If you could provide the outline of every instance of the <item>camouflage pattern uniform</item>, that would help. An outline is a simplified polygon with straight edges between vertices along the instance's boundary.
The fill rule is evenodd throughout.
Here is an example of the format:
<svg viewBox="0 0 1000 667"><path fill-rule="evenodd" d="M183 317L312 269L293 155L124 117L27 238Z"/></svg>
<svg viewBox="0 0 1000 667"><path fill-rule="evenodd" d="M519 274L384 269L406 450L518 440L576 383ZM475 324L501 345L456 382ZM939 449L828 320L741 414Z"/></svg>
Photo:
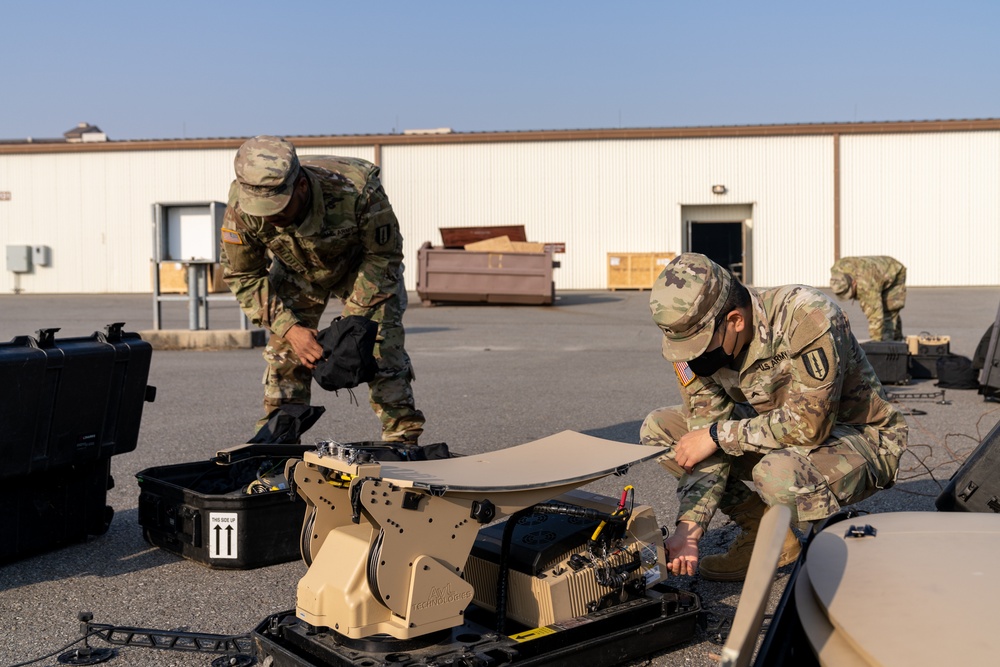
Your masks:
<svg viewBox="0 0 1000 667"><path fill-rule="evenodd" d="M725 367L709 377L696 377L684 363L705 351L707 340L680 362L678 349L687 334L706 326L709 340L726 291L713 286L729 274L704 256L687 253L667 266L651 292L653 318L664 331L663 356L673 362L684 404L655 410L646 417L640 432L641 443L667 448L659 462L678 479L679 521L692 521L706 530L717 508L727 514L755 493L743 483L749 480L767 505L789 505L794 521L816 521L895 483L900 456L906 447L907 426L901 414L888 402L877 377L856 340L842 311L819 291L799 284L760 291L750 288L753 337L736 360L737 369ZM685 433L717 423L719 449L688 473L674 462L673 446Z"/></svg>
<svg viewBox="0 0 1000 667"><path fill-rule="evenodd" d="M886 256L841 257L831 268L831 287L837 296L847 296L858 301L868 321L870 338L875 341L888 340L903 340L900 313L905 304L906 292L906 267L892 257ZM856 289L850 295L852 278Z"/></svg>
<svg viewBox="0 0 1000 667"><path fill-rule="evenodd" d="M343 301L342 315L360 315L379 323L375 355L380 369L376 379L369 383L370 404L381 423L383 440L416 442L423 429L424 415L415 408L411 384L414 377L409 357L405 351L402 318L405 307L405 288L402 282L402 239L397 220L379 180L379 168L365 160L328 156L308 156L301 160L301 169L308 178L311 193L308 216L297 226L278 228L240 209L240 182L233 181L224 221L221 259L225 281L250 319L257 325L269 329L272 334L263 355L268 365L265 375L264 417L256 424L259 429L266 421L266 415L283 404L309 404L313 372L301 364L284 335L295 323L316 330L331 295ZM268 142L277 138L257 137L262 158L270 158ZM292 148L291 165L280 165L294 177L297 159Z"/></svg>

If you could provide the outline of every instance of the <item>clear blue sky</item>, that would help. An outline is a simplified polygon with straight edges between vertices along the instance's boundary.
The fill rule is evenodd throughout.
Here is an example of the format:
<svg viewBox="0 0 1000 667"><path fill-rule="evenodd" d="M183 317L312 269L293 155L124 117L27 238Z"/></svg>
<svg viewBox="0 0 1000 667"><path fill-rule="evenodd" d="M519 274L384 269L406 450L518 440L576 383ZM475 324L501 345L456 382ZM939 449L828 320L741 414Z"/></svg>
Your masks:
<svg viewBox="0 0 1000 667"><path fill-rule="evenodd" d="M111 139L239 137L262 133L289 135L383 133L415 128L451 127L457 131L477 131L988 118L1000 117L1000 1L829 1L535 2L310 1L65 1L25 0L0 4L0 138L57 137L81 120L98 125Z"/></svg>

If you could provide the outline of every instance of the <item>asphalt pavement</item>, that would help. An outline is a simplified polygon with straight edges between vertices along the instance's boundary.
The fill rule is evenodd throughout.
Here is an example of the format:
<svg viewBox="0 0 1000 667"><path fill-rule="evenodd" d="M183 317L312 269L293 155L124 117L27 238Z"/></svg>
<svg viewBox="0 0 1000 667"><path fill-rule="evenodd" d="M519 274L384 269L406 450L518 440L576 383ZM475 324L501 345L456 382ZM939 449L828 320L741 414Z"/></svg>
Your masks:
<svg viewBox="0 0 1000 667"><path fill-rule="evenodd" d="M108 532L85 542L0 565L0 614L6 634L0 652L0 665L14 665L52 652L80 637L77 611L93 611L95 622L157 629L238 634L248 632L269 614L294 607L296 584L307 568L298 561L249 570L215 570L145 543L137 522L138 486L135 473L153 466L209 460L218 450L246 442L260 410L263 364L259 349L154 351L148 383L158 388L155 402L145 404L138 447L112 458L113 489L107 495L115 515ZM660 334L648 315L648 291L562 292L553 306L422 305L413 293L405 319L408 349L414 363L416 400L428 419L422 443L445 442L458 452L477 453L514 446L568 429L612 440L637 443L640 423L650 410L680 402L673 371L660 355ZM903 458L899 483L858 506L869 511L931 511L943 483L1000 417L1000 404L986 402L975 391L947 390L943 398L908 398L897 401L908 414L910 450ZM153 307L151 295L19 295L0 295L0 342L44 328L60 327L57 337L88 335L113 322L124 322L128 332L152 328ZM904 331L951 336L951 352L971 357L981 336L997 316L1000 288L911 288L903 315ZM344 391L337 395L316 390L313 403L328 410L304 439L378 440L378 423L360 392L360 407ZM634 466L625 478L609 477L586 487L616 498L625 483L635 486L638 503L653 505L661 523L672 523L677 509L675 483L653 461ZM633 664L716 666L724 632L703 629L688 643ZM733 616L742 586L678 576L670 584L697 592L716 623ZM147 648L120 648L110 665L209 666L214 656ZM703 544L703 553L722 552L737 530L717 516ZM238 328L239 314L233 302L212 301L209 321L213 328ZM188 316L184 303L167 303L163 319L165 328L187 328ZM866 323L856 303L843 304L860 339L866 338ZM911 394L936 394L932 379L888 390ZM791 567L781 570L771 597L774 607ZM57 665L55 656L32 664Z"/></svg>

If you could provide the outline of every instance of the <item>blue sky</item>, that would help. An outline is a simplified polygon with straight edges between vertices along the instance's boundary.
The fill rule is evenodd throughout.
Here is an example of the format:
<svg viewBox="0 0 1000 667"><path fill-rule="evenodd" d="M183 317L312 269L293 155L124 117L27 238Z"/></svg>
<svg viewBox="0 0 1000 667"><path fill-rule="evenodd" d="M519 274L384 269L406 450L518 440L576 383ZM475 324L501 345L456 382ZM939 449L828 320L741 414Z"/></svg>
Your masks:
<svg viewBox="0 0 1000 667"><path fill-rule="evenodd" d="M290 135L384 133L416 128L450 127L458 131L478 131L990 118L1000 117L1000 3L991 0L790 2L743 1L683 2L526 2L278 1L75 2L35 0L0 4L0 138L57 137L80 121L96 124L114 140L151 138L240 137L263 133Z"/></svg>

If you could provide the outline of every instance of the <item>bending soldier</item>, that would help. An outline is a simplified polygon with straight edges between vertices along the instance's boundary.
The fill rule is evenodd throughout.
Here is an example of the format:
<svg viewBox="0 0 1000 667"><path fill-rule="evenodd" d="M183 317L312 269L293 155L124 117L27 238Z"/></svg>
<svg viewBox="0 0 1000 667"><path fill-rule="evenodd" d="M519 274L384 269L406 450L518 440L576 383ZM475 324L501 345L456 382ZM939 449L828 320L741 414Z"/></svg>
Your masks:
<svg viewBox="0 0 1000 667"><path fill-rule="evenodd" d="M857 300L868 321L870 338L875 341L888 340L903 340L900 313L906 302L906 267L892 257L886 256L841 257L831 268L830 286L836 296Z"/></svg>
<svg viewBox="0 0 1000 667"><path fill-rule="evenodd" d="M744 579L760 521L767 506L778 504L790 507L794 523L820 520L893 484L908 431L903 417L887 400L882 387L853 334L844 313L820 291L799 285L760 290L747 288L703 254L685 253L667 265L652 288L650 304L654 321L663 332L662 351L677 375L684 404L652 411L641 426L641 443L666 448L659 462L678 479L679 513L674 531L666 541L669 571L692 576L699 564L698 543L718 509L739 525L742 531L726 553L703 558L699 567L703 579L733 581ZM801 546L795 534L789 530L780 560L782 566L796 560Z"/></svg>
<svg viewBox="0 0 1000 667"><path fill-rule="evenodd" d="M369 385L370 405L380 421L383 440L416 442L423 429L424 415L415 408L411 385L413 373L405 348L402 321L407 296L402 281L402 242L398 222L379 180L379 167L360 159L329 156L308 156L300 162L292 144L276 136L257 136L241 145L234 160L236 180L232 183L222 233L222 261L224 279L251 321L272 331L264 356L268 366L265 375L264 417L256 424L258 429L266 423L268 415L283 404L309 404L313 369L324 353L316 338L319 321L331 296L344 300L342 315L361 315L379 324L375 354L380 371Z"/></svg>

